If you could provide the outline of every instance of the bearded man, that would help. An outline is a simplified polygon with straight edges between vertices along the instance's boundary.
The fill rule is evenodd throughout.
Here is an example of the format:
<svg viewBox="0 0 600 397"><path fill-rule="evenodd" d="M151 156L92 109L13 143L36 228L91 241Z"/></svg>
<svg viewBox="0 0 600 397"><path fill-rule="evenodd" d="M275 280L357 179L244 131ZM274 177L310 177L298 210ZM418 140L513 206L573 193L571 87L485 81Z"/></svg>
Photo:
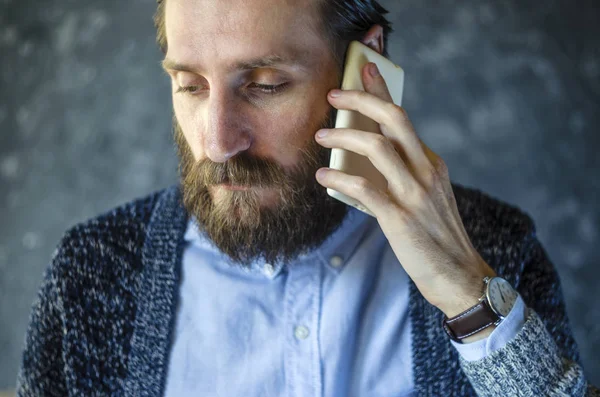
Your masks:
<svg viewBox="0 0 600 397"><path fill-rule="evenodd" d="M537 237L532 219L516 208L473 189L451 184L444 161L420 140L403 109L392 104L386 83L373 63L361 72L366 92L338 91L346 47L356 39L384 55L390 28L384 9L373 0L160 0L155 20L165 69L172 82L174 136L180 159L180 183L71 228L65 235L52 259L31 317L18 384L18 395L239 396L414 396L599 395L597 390L586 383L568 322L557 275ZM388 181L388 191L378 191L366 179L326 168L330 149L336 147L367 156ZM379 123L381 134L331 128L336 109L357 111ZM360 201L376 216L371 217L327 196L326 186Z"/></svg>

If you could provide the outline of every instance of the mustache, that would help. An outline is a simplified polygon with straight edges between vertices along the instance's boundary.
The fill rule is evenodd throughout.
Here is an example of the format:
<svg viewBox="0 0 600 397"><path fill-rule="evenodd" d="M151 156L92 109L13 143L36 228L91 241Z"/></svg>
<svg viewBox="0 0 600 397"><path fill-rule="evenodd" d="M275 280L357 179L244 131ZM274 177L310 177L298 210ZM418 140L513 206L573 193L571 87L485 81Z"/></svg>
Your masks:
<svg viewBox="0 0 600 397"><path fill-rule="evenodd" d="M287 176L286 171L276 162L266 158L260 158L243 152L223 163L218 163L214 162L209 159L204 159L194 163L191 174L196 178L197 182L206 186L221 184L230 184L244 186L254 186L264 188L274 186L280 186L285 183Z"/></svg>

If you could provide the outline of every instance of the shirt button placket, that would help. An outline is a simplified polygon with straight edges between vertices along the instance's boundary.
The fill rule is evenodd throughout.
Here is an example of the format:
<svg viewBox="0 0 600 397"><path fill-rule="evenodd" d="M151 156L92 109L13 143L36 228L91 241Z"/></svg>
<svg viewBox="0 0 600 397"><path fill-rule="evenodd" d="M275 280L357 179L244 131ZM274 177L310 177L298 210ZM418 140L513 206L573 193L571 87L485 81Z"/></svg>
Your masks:
<svg viewBox="0 0 600 397"><path fill-rule="evenodd" d="M320 294L322 271L322 265L318 263L309 263L303 262L290 266L287 280L285 301L287 336L285 366L286 376L288 384L288 391L286 395L290 397L321 396L322 387L319 346L317 342L318 332L317 326L320 313Z"/></svg>

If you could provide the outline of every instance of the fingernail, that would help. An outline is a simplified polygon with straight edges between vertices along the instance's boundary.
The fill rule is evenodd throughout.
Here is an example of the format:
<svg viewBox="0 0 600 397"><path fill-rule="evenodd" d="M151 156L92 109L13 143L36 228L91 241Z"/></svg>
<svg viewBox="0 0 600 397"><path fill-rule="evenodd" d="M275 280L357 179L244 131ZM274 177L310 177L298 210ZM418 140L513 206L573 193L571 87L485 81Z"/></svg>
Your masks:
<svg viewBox="0 0 600 397"><path fill-rule="evenodd" d="M376 77L380 75L377 65L375 63L371 63L369 69L370 74L372 77Z"/></svg>
<svg viewBox="0 0 600 397"><path fill-rule="evenodd" d="M319 138L323 138L328 134L328 130L324 129L322 129L317 132L317 137Z"/></svg>
<svg viewBox="0 0 600 397"><path fill-rule="evenodd" d="M337 89L333 89L335 90L330 91L329 95L331 96L329 97L333 97L335 98L340 96L341 94L341 90Z"/></svg>
<svg viewBox="0 0 600 397"><path fill-rule="evenodd" d="M328 170L328 168L322 168L317 171L316 176L318 179L322 179L326 174Z"/></svg>

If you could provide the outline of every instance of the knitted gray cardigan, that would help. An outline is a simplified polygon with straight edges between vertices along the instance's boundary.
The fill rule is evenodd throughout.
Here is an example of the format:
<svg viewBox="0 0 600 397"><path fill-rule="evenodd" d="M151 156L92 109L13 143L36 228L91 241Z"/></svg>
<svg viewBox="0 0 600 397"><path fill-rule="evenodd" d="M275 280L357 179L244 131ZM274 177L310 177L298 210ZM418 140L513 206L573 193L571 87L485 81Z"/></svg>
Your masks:
<svg viewBox="0 0 600 397"><path fill-rule="evenodd" d="M17 386L18 396L158 396L163 393L174 326L187 215L182 205L179 187L175 186L122 206L67 231L54 254L31 314ZM600 395L597 389L587 385L582 372L575 342L570 331L557 275L538 240L531 218L516 208L496 200L480 192L454 184L453 188L464 224L474 246L490 266L514 285L532 310L522 331L508 345L479 361L469 363L462 361L441 327L442 313L426 301L411 282L409 311L413 329L412 339L414 383L418 396L559 396Z"/></svg>

